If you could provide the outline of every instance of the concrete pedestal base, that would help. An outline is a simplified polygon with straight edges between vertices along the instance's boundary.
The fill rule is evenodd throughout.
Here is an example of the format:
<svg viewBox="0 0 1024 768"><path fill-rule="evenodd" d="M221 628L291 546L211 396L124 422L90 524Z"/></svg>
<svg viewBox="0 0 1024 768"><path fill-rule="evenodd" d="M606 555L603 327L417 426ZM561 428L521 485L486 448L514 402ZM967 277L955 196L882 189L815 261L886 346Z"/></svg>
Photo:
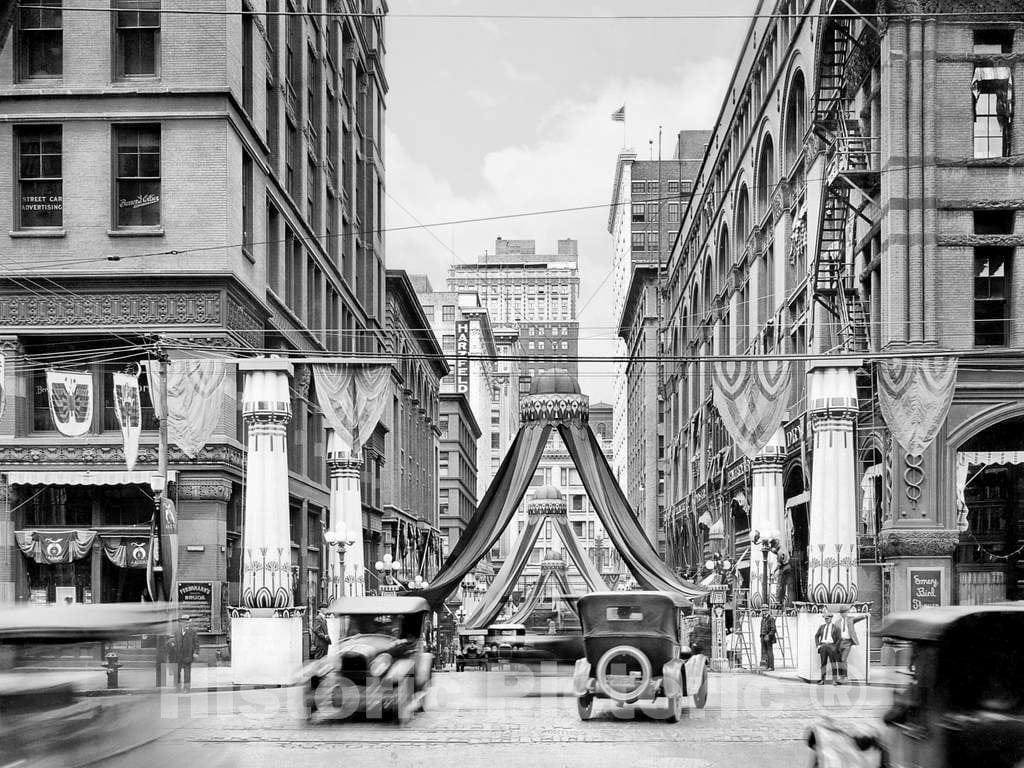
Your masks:
<svg viewBox="0 0 1024 768"><path fill-rule="evenodd" d="M797 626L796 617L790 616L775 616L778 640L773 650L775 669L792 668L798 666L794 657ZM743 665L752 669L760 667L761 663L760 616L755 613L746 617L740 624L743 635L743 641L746 651L741 659Z"/></svg>
<svg viewBox="0 0 1024 768"><path fill-rule="evenodd" d="M270 616L232 617L231 622L232 672L234 684L292 685L302 664L302 641L303 621L301 616L283 618Z"/></svg>
<svg viewBox="0 0 1024 768"><path fill-rule="evenodd" d="M796 653L798 674L803 680L816 681L820 678L820 661L815 642L815 636L818 629L824 622L822 614L801 612L797 614L796 635L794 639ZM847 660L847 677L852 682L868 682L869 659L870 616L866 614L855 614L851 612L848 617L852 620L864 618L856 624L856 632L860 641L858 645L853 646ZM830 669L826 675L829 683L833 675Z"/></svg>

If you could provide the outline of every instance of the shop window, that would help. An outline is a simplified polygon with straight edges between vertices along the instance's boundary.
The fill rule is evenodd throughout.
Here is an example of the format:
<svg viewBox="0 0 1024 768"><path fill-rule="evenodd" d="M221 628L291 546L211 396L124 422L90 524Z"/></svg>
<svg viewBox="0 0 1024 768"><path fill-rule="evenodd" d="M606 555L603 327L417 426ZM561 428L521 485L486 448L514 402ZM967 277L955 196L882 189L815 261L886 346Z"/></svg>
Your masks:
<svg viewBox="0 0 1024 768"><path fill-rule="evenodd" d="M120 431L120 427L115 410L115 398L113 378L113 373L123 371L125 366L115 365L104 365L101 369L102 374L103 430ZM146 430L157 430L159 426L152 403L151 391L146 370L144 368L139 374L140 407L141 413L141 429Z"/></svg>
<svg viewBox="0 0 1024 768"><path fill-rule="evenodd" d="M63 223L62 172L62 126L18 126L16 130L16 147L18 167L18 197L16 213L17 228L22 229L51 227L60 228Z"/></svg>
<svg viewBox="0 0 1024 768"><path fill-rule="evenodd" d="M18 10L17 48L18 74L20 80L60 78L62 74L63 44L62 23L62 0L34 0Z"/></svg>
<svg viewBox="0 0 1024 768"><path fill-rule="evenodd" d="M973 30L973 53L980 55L999 55L1012 53L1013 37L1013 30L999 29Z"/></svg>
<svg viewBox="0 0 1024 768"><path fill-rule="evenodd" d="M115 4L116 11L115 18L115 58L118 78L126 78L155 76L158 70L160 25L160 0L117 0Z"/></svg>
<svg viewBox="0 0 1024 768"><path fill-rule="evenodd" d="M115 219L117 228L156 226L160 224L161 194L160 160L161 142L161 130L159 125L133 125L116 126L116 181L115 200L116 204Z"/></svg>

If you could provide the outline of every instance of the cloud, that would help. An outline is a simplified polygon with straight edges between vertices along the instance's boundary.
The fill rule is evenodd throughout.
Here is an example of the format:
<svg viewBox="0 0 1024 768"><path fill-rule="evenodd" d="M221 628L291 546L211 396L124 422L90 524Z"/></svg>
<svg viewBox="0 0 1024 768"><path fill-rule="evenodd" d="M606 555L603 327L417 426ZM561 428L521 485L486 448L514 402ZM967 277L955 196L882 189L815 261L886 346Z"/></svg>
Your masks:
<svg viewBox="0 0 1024 768"><path fill-rule="evenodd" d="M387 243L388 266L427 273L435 286L443 286L454 252L466 263L492 248L496 237L536 239L538 252L554 251L557 239L569 237L579 240L581 276L581 333L583 354L613 354L618 317L612 319L606 309L612 305L609 275L612 262L612 242L606 228L616 162L622 143L622 124L610 121L611 112L626 103L628 139L641 158L649 157L648 139L657 140L659 124L663 126L663 158L672 158L676 130L711 128L720 106L734 62L725 58L701 61L663 80L617 79L608 81L593 94L562 101L538 117L538 133L515 145L498 148L483 156L479 168L480 179L472 179L472 188L481 191L472 197L458 191L458 180L445 178L440 159L411 157L398 135L387 135L387 192L422 223L485 218L489 220L430 228L436 238L421 228L389 232ZM595 367L581 367L581 376L593 396L610 401L611 381ZM387 218L389 228L416 225L411 216L389 200ZM518 217L514 214L581 207L587 209Z"/></svg>

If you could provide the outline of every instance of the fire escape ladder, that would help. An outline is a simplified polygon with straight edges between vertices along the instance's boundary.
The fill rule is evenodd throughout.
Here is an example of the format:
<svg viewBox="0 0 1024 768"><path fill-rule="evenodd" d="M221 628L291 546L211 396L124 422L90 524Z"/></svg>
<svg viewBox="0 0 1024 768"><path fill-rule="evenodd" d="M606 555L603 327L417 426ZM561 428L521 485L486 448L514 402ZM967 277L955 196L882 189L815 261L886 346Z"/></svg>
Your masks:
<svg viewBox="0 0 1024 768"><path fill-rule="evenodd" d="M837 106L843 102L846 85L846 68L851 49L850 18L839 16L822 18L826 26L822 33L824 37L822 45L818 84L815 95L814 123L820 131L829 129L834 123Z"/></svg>

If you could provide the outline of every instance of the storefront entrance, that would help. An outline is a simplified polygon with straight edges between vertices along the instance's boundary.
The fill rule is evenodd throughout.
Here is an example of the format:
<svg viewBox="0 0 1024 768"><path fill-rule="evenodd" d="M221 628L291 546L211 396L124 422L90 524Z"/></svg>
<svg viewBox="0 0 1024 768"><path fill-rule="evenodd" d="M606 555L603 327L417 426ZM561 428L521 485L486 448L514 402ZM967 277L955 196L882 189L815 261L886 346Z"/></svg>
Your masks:
<svg viewBox="0 0 1024 768"><path fill-rule="evenodd" d="M965 443L957 452L956 463L959 521L962 529L957 554L958 592L960 605L977 605L1024 598L1024 417L1016 417L985 430Z"/></svg>

